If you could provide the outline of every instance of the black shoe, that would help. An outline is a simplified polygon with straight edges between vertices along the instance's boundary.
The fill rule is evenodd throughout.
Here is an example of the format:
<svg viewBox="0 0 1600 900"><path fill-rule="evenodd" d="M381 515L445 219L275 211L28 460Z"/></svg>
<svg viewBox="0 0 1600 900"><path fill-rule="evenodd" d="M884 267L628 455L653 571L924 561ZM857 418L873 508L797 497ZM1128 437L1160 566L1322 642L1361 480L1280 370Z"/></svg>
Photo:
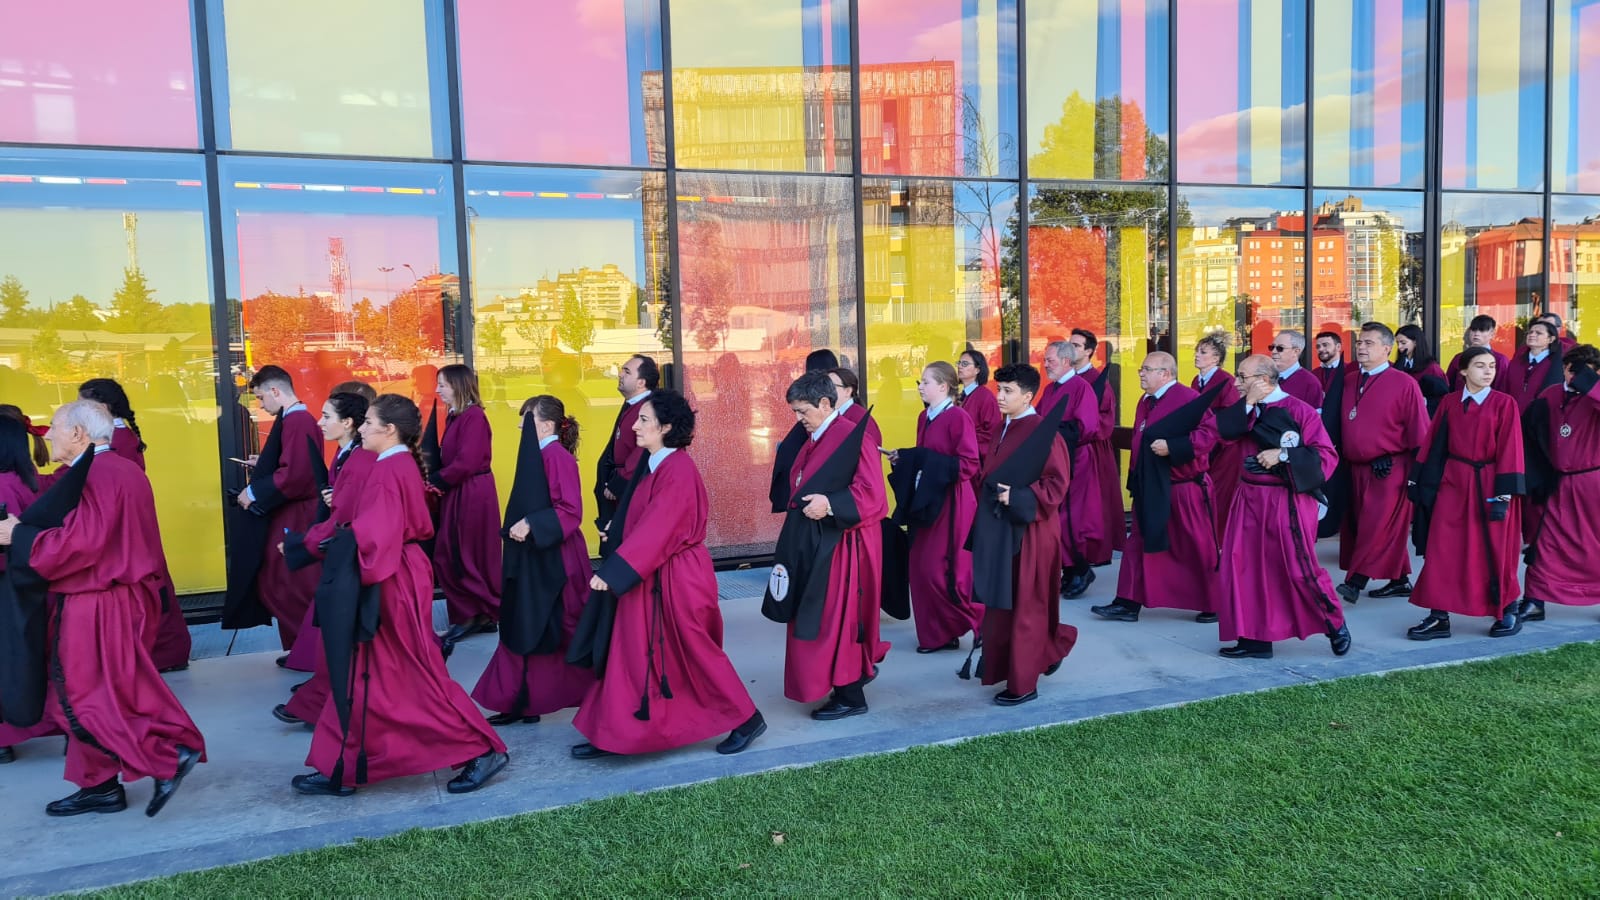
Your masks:
<svg viewBox="0 0 1600 900"><path fill-rule="evenodd" d="M164 668L158 670L160 674L165 674L186 671L189 667L188 661L180 664L175 665Z"/></svg>
<svg viewBox="0 0 1600 900"><path fill-rule="evenodd" d="M1016 706L1038 699L1038 693L1036 689L1025 694L1020 695L1012 693L1008 688L994 695L994 703L1001 706Z"/></svg>
<svg viewBox="0 0 1600 900"><path fill-rule="evenodd" d="M944 645L936 647L917 647L915 651L919 654L929 654L944 651L959 650L960 644L959 637Z"/></svg>
<svg viewBox="0 0 1600 900"><path fill-rule="evenodd" d="M1201 624L1214 624L1218 622L1218 615L1213 612L1200 612L1195 617L1194 621Z"/></svg>
<svg viewBox="0 0 1600 900"><path fill-rule="evenodd" d="M304 725L308 723L296 716L288 712L286 704L278 704L272 711L273 717L282 723L294 725Z"/></svg>
<svg viewBox="0 0 1600 900"><path fill-rule="evenodd" d="M1506 637L1515 635L1521 631L1523 622L1513 608L1507 611L1503 616L1492 625L1488 633L1492 637Z"/></svg>
<svg viewBox="0 0 1600 900"><path fill-rule="evenodd" d="M1352 640L1347 624L1342 622L1337 630L1330 631L1328 635L1332 651L1335 656L1345 656L1351 648Z"/></svg>
<svg viewBox="0 0 1600 900"><path fill-rule="evenodd" d="M1076 599L1084 594L1096 579L1095 572L1091 569L1073 578L1063 589L1062 596L1067 599Z"/></svg>
<svg viewBox="0 0 1600 900"><path fill-rule="evenodd" d="M275 665L280 668L287 668L287 663L289 658L289 654L285 654L275 659Z"/></svg>
<svg viewBox="0 0 1600 900"><path fill-rule="evenodd" d="M595 746L591 743L585 742L571 747L570 753L573 758L581 760L589 760L614 755L611 751L604 750Z"/></svg>
<svg viewBox="0 0 1600 900"><path fill-rule="evenodd" d="M172 779L159 779L155 781L154 791L145 811L146 817L153 817L161 811L180 786L182 781L198 763L201 755L199 751L179 745L177 749L178 760L176 772Z"/></svg>
<svg viewBox="0 0 1600 900"><path fill-rule="evenodd" d="M1269 659L1273 657L1273 651L1270 643L1262 642L1265 646L1255 646L1241 640L1236 645L1219 649L1219 655L1225 658L1234 659Z"/></svg>
<svg viewBox="0 0 1600 900"><path fill-rule="evenodd" d="M1045 668L1042 673L1043 676L1050 676L1060 669L1062 662L1063 661L1059 660Z"/></svg>
<svg viewBox="0 0 1600 900"><path fill-rule="evenodd" d="M296 692L307 684L309 683L309 679L293 685L292 685L290 689L292 694Z"/></svg>
<svg viewBox="0 0 1600 900"><path fill-rule="evenodd" d="M475 632L482 634L494 634L499 632L498 623L492 622L486 622L477 626Z"/></svg>
<svg viewBox="0 0 1600 900"><path fill-rule="evenodd" d="M8 764L14 762L17 757L13 748L9 746L0 747L0 764Z"/></svg>
<svg viewBox="0 0 1600 900"><path fill-rule="evenodd" d="M1447 638L1451 637L1450 622L1448 616L1441 616L1430 614L1427 618L1407 631L1407 637L1413 640L1424 641L1442 638Z"/></svg>
<svg viewBox="0 0 1600 900"><path fill-rule="evenodd" d="M823 721L831 721L868 713L868 706L864 703L860 705L850 705L835 699L830 699L828 703L812 711L810 715L814 720Z"/></svg>
<svg viewBox="0 0 1600 900"><path fill-rule="evenodd" d="M99 813L113 813L125 810L127 806L125 790L119 782L112 781L109 788L102 787L82 789L67 797L47 804L45 811L48 816L57 817L73 816L92 812Z"/></svg>
<svg viewBox="0 0 1600 900"><path fill-rule="evenodd" d="M1371 597L1378 598L1410 597L1414 588L1408 577L1402 577L1391 581L1382 587L1369 592Z"/></svg>
<svg viewBox="0 0 1600 900"><path fill-rule="evenodd" d="M497 727L519 724L531 724L540 722L540 716L536 715L527 716L511 713L502 713L488 717L488 723Z"/></svg>
<svg viewBox="0 0 1600 900"><path fill-rule="evenodd" d="M341 785L336 788L328 777L318 773L314 772L295 776L291 780L291 785L298 792L306 795L344 797L352 796L356 791L355 787L348 785Z"/></svg>
<svg viewBox="0 0 1600 900"><path fill-rule="evenodd" d="M452 625L441 637L441 641L446 645L452 645L471 634L476 633L477 626L471 623Z"/></svg>
<svg viewBox="0 0 1600 900"><path fill-rule="evenodd" d="M1520 603L1517 610L1517 616L1523 623L1530 622L1544 621L1546 617L1545 608L1545 602L1541 600L1524 599Z"/></svg>
<svg viewBox="0 0 1600 900"><path fill-rule="evenodd" d="M727 738L720 742L715 748L717 753L725 755L737 754L748 748L755 739L764 734L768 727L758 709L753 716L742 725L732 731Z"/></svg>
<svg viewBox="0 0 1600 900"><path fill-rule="evenodd" d="M1337 594L1345 604L1357 604L1360 597L1361 589L1350 583L1340 583L1335 589ZM1375 591L1373 596L1379 596Z"/></svg>
<svg viewBox="0 0 1600 900"><path fill-rule="evenodd" d="M1139 605L1125 604L1119 601L1110 604L1093 606L1089 610L1097 616L1111 621L1138 622L1140 611Z"/></svg>
<svg viewBox="0 0 1600 900"><path fill-rule="evenodd" d="M503 769L509 763L509 754L502 752L489 752L469 761L458 776L447 783L447 793L458 794L472 792L484 786L492 777Z"/></svg>

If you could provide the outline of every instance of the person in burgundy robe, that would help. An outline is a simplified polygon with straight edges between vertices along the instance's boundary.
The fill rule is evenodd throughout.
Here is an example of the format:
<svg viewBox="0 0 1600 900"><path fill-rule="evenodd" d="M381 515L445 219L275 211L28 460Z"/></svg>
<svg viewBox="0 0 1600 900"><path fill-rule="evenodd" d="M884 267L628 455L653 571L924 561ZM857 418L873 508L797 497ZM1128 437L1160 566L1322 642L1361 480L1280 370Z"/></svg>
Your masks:
<svg viewBox="0 0 1600 900"><path fill-rule="evenodd" d="M608 527L623 491L631 480L643 456L639 449L633 427L639 413L639 404L659 387L660 371L655 361L650 356L636 355L625 362L618 373L618 390L623 398L623 404L607 442L598 459L594 491L597 513L595 523L601 535L601 554L607 556L612 548L605 546Z"/></svg>
<svg viewBox="0 0 1600 900"><path fill-rule="evenodd" d="M615 602L609 640L600 657L604 669L587 690L572 724L588 740L571 748L574 758L657 752L693 744L725 731L730 733L715 749L724 755L741 752L766 730L765 722L722 647L723 630L715 572L705 543L709 506L703 480L687 449L694 437L695 415L680 393L664 390L654 392L641 406L633 429L644 455L636 480L626 493L616 548L590 579L591 605Z"/></svg>
<svg viewBox="0 0 1600 900"><path fill-rule="evenodd" d="M1236 643L1219 651L1225 658L1272 658L1274 641L1325 634L1335 655L1345 655L1351 646L1350 633L1328 574L1317 560L1315 546L1319 489L1337 465L1337 455L1314 407L1286 393L1277 382L1278 365L1266 356L1254 355L1241 361L1238 381L1245 393L1241 400L1218 415L1219 433L1245 443L1244 467L1222 545L1219 639Z"/></svg>
<svg viewBox="0 0 1600 900"><path fill-rule="evenodd" d="M1070 471L1067 448L1059 436L1059 420L1068 408L1060 403L1041 416L1032 404L1040 382L1039 372L1025 363L996 370L997 402L1004 418L982 473L983 489L974 529L974 597L986 607L982 628L981 682L986 685L1006 684L992 699L999 706L1014 706L1036 700L1038 679L1054 673L1076 644L1078 629L1061 621L1060 517L1057 508L1067 502Z"/></svg>
<svg viewBox="0 0 1600 900"><path fill-rule="evenodd" d="M1143 608L1173 608L1193 611L1197 622L1214 624L1219 601L1218 548L1215 533L1211 484L1207 473L1218 434L1209 399L1177 382L1177 362L1169 353L1157 352L1147 356L1138 373L1145 393L1136 410L1128 486L1134 498L1133 528L1120 564L1116 599L1111 604L1091 607L1091 613L1114 621L1137 621Z"/></svg>
<svg viewBox="0 0 1600 900"><path fill-rule="evenodd" d="M319 424L325 438L338 448L328 474L329 487L323 490L319 519L303 536L286 538L286 557L294 568L315 563L316 559L304 551L304 544L316 546L331 539L338 528L347 528L360 506L360 489L377 456L360 445L359 427L364 421L369 402L364 396L351 392L335 392L324 404ZM287 667L298 670L313 669L313 678L293 688L289 701L274 708L273 716L286 724L314 725L329 694L330 687L321 631L315 624L315 611L308 609Z"/></svg>
<svg viewBox="0 0 1600 900"><path fill-rule="evenodd" d="M1516 614L1520 592L1517 574L1521 546L1520 505L1513 500L1525 492L1522 432L1515 399L1491 388L1498 375L1495 357L1489 347L1477 346L1464 351L1461 369L1464 387L1442 403L1418 459L1416 502L1425 521L1423 548L1447 548L1447 552L1429 554L1409 602L1430 611L1426 618L1406 633L1413 641L1445 638L1451 635L1451 613L1494 618L1489 634L1496 637L1518 634L1523 623Z"/></svg>
<svg viewBox="0 0 1600 900"><path fill-rule="evenodd" d="M1577 340L1569 334L1563 333L1563 323L1562 318L1559 314L1552 312L1545 312L1535 317L1533 321L1540 321L1547 322L1551 327L1553 333L1557 335L1559 345L1563 355L1573 350L1578 344Z"/></svg>
<svg viewBox="0 0 1600 900"><path fill-rule="evenodd" d="M304 533L316 520L320 499L318 469L322 465L320 430L314 417L296 395L290 374L276 365L262 366L248 384L264 410L278 417L272 426L280 448L276 466L270 471L254 470L250 485L237 495L239 507L267 517L266 537L255 581L255 593L261 605L276 619L282 649L291 650L316 588L317 576L315 569L290 570L282 555L275 550L285 533ZM279 666L288 666L288 653L278 659Z"/></svg>
<svg viewBox="0 0 1600 900"><path fill-rule="evenodd" d="M1098 370L1093 367L1092 361L1098 341L1094 333L1086 329L1073 329L1068 340L1079 349L1079 366L1075 373L1090 385L1095 395L1098 417L1094 432L1086 437L1088 463L1094 470L1099 492L1090 514L1097 510L1103 522L1097 537L1087 548L1086 555L1093 567L1109 565L1114 552L1124 551L1127 533L1126 513L1123 503L1118 452L1112 441L1112 434L1118 423L1118 410L1115 390L1112 385L1109 358L1106 366Z"/></svg>
<svg viewBox="0 0 1600 900"><path fill-rule="evenodd" d="M979 351L969 348L958 359L957 372L962 385L956 396L958 405L967 413L973 424L978 449L980 470L995 436L998 432L1002 421L994 392L986 387L989 381L989 369L987 361ZM976 473L973 479L974 495L982 486Z"/></svg>
<svg viewBox="0 0 1600 900"><path fill-rule="evenodd" d="M866 438L881 448L882 444L881 430L874 416L857 400L859 393L859 380L854 371L844 367L836 367L828 373L839 398L837 409L843 419L853 424L867 418L866 431Z"/></svg>
<svg viewBox="0 0 1600 900"><path fill-rule="evenodd" d="M101 403L113 417L114 429L111 445L112 450L139 467L142 472L146 469L145 453L147 449L125 390L114 379L94 377L79 386L79 398ZM159 670L164 673L187 669L192 648L192 639L169 572L165 574L167 584L162 593L162 601L152 622L156 627L148 638L152 643L152 656Z"/></svg>
<svg viewBox="0 0 1600 900"><path fill-rule="evenodd" d="M1270 349L1271 358L1279 373L1277 386L1287 394L1300 400L1315 409L1321 409L1325 395L1322 386L1316 376L1302 367L1300 361L1306 346L1305 336L1300 331L1286 330L1279 333Z"/></svg>
<svg viewBox="0 0 1600 900"><path fill-rule="evenodd" d="M515 487L507 507L506 538L549 557L549 568L514 569L508 543L507 585L502 598L507 610L500 643L472 693L474 701L498 714L488 719L493 726L538 722L539 716L579 705L595 679L593 670L568 663L565 657L589 592L588 582L592 574L586 542L581 532L583 501L577 461L578 422L567 413L561 400L548 394L530 398L523 406L523 443L532 442L540 465L519 466L517 478L543 478L547 496L532 493L534 499L515 509L522 499ZM530 639L520 634L522 617L533 619L543 615L549 639L540 634ZM551 594L554 600L549 609L511 609L512 604L531 606ZM527 640L549 644L518 653L510 644ZM514 584L513 573L519 580L553 576L555 584ZM530 626L527 631L546 631Z"/></svg>
<svg viewBox="0 0 1600 900"><path fill-rule="evenodd" d="M1496 320L1488 315L1477 315L1470 321L1464 340L1467 348L1453 358L1446 369L1446 377L1450 391L1459 393L1464 387L1463 368L1465 364L1466 351L1476 347L1483 347L1489 349L1496 366L1495 381L1491 386L1494 391L1506 392L1510 375L1510 365L1507 357L1492 347L1492 341L1498 327Z"/></svg>
<svg viewBox="0 0 1600 900"><path fill-rule="evenodd" d="M1525 337L1525 344L1509 362L1505 380L1505 391L1517 402L1519 411L1525 411L1546 388L1563 382L1562 349L1554 327L1543 321L1533 321L1528 327Z"/></svg>
<svg viewBox="0 0 1600 900"><path fill-rule="evenodd" d="M806 441L806 432L799 422L795 421L775 451L769 487L769 499L773 514L785 513L791 491L788 474L794 458ZM805 372L821 371L825 373L839 366L838 356L830 349L822 348L808 352L805 363Z"/></svg>
<svg viewBox="0 0 1600 900"><path fill-rule="evenodd" d="M1348 370L1345 366L1343 339L1339 333L1331 331L1322 331L1316 337L1314 343L1314 351L1319 365L1313 372L1326 397L1336 380L1345 376Z"/></svg>
<svg viewBox="0 0 1600 900"><path fill-rule="evenodd" d="M509 762L505 746L462 687L450 677L432 630L433 567L419 544L433 533L418 452L422 423L416 404L402 395L384 394L369 406L361 431L364 447L377 455L359 491L359 506L347 529L355 542L360 585L377 585L380 609L373 639L357 646L350 685L348 730L341 722L336 697L323 704L306 763L317 771L293 777L291 786L303 794L347 796L356 789L343 781L350 772L356 785L459 767L463 771L446 786L451 794L478 790ZM305 551L320 558L323 548L307 541Z"/></svg>
<svg viewBox="0 0 1600 900"><path fill-rule="evenodd" d="M200 732L158 672L143 638L167 581L151 484L137 466L111 451L112 418L98 402L79 400L57 410L48 436L57 462L88 466L79 495L59 527L41 528L23 523L13 514L0 523L0 545L11 546L9 566L22 568L47 583L50 601L48 715L67 735L66 778L80 790L45 807L49 816L125 810L127 803L121 779L152 778L156 783L145 814L158 814L194 766L205 759L205 744ZM77 487L64 478L58 488Z"/></svg>
<svg viewBox="0 0 1600 900"><path fill-rule="evenodd" d="M971 553L965 548L976 508L972 485L979 466L975 432L970 418L954 402L959 383L954 367L938 361L925 368L918 382L919 396L927 406L916 421L916 449L894 452L889 457L896 470L892 483L909 473L910 481L897 503L895 522L907 525L911 533L908 560L911 605L918 639L918 654L959 649L960 637L970 631L976 637L983 616L982 606L972 601Z"/></svg>
<svg viewBox="0 0 1600 900"><path fill-rule="evenodd" d="M1211 334L1201 338L1194 351L1197 373L1190 383L1191 388L1211 398L1210 407L1214 415L1238 402L1240 397L1234 376L1222 368L1227 356L1227 345L1225 335ZM1241 475L1243 451L1239 441L1229 440L1220 436L1212 451L1208 473L1214 489L1213 506L1216 539L1219 546L1226 529L1228 517Z"/></svg>
<svg viewBox="0 0 1600 900"><path fill-rule="evenodd" d="M1430 422L1435 414L1440 401L1450 391L1448 379L1430 350L1421 328L1415 325L1405 325L1395 331L1396 349L1395 366L1413 377L1417 382L1425 399L1428 418Z"/></svg>
<svg viewBox="0 0 1600 900"><path fill-rule="evenodd" d="M1594 554L1600 543L1600 390L1600 351L1591 345L1576 345L1564 355L1566 384L1547 387L1530 411L1542 406L1535 417L1542 426L1527 447L1530 477L1535 456L1542 458L1548 470L1541 524L1528 551L1525 598L1519 608L1520 621L1543 621L1546 600L1566 605L1600 606L1600 581L1594 577Z"/></svg>
<svg viewBox="0 0 1600 900"><path fill-rule="evenodd" d="M11 418L0 416L0 505L7 515L20 516L37 496L39 485L35 464L30 454L30 436L24 424ZM54 722L47 718L34 725L24 727L7 724L0 716L0 764L12 762L16 758L14 747L30 739L60 733ZM0 552L0 578L4 577L7 555Z"/></svg>
<svg viewBox="0 0 1600 900"><path fill-rule="evenodd" d="M1099 487L1099 472L1092 465L1087 445L1100 428L1099 405L1091 384L1075 372L1081 366L1080 347L1067 341L1055 341L1046 346L1043 359L1045 383L1033 404L1041 414L1049 414L1057 404L1065 404L1058 430L1068 452L1070 470L1067 502L1060 505L1061 529L1060 535L1062 564L1064 568L1063 596L1072 599L1083 595L1095 579L1092 555L1100 547L1109 545L1104 516L1100 511L1102 493Z"/></svg>
<svg viewBox="0 0 1600 900"><path fill-rule="evenodd" d="M1370 593L1377 598L1410 596L1411 563L1407 539L1414 513L1407 489L1411 466L1428 430L1425 402L1416 381L1387 363L1394 338L1386 324L1367 322L1357 337L1356 352L1359 375L1346 386L1338 413L1341 429L1343 459L1348 463L1350 482L1340 534L1340 566L1347 574L1337 590L1344 603L1355 603L1372 578L1386 579L1388 583Z"/></svg>
<svg viewBox="0 0 1600 900"><path fill-rule="evenodd" d="M492 469L492 430L482 406L476 373L466 365L454 364L442 367L438 374L438 396L450 410L440 444L441 469L428 473L429 482L441 495L433 558L437 582L445 597L451 628L442 636L447 657L456 642L475 633L494 633L499 617L502 568L498 494Z"/></svg>

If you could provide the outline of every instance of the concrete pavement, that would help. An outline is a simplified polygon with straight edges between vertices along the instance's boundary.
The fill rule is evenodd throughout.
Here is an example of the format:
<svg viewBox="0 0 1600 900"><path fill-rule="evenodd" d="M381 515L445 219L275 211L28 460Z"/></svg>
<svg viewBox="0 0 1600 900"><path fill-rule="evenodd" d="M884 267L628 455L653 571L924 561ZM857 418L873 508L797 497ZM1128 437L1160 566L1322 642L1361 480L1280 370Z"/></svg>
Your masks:
<svg viewBox="0 0 1600 900"><path fill-rule="evenodd" d="M1101 621L1088 612L1089 605L1110 602L1117 565L1102 569L1086 597L1063 603L1063 618L1081 628L1078 646L1057 674L1040 682L1040 700L1017 708L999 708L990 701L996 689L954 677L966 653L915 654L912 623L885 620L883 636L894 644L879 679L867 690L871 714L831 723L813 722L806 707L782 699L782 629L759 615L766 570L724 573L720 578L728 651L771 727L745 754L722 758L711 750L716 740L654 756L579 762L568 757L569 746L583 739L570 725L571 711L544 717L541 723L500 729L513 758L506 771L479 793L452 797L444 791L449 770L364 788L351 800L296 796L289 778L303 772L310 732L275 722L269 711L302 676L275 668L274 632L264 628L238 635L231 656L222 656L231 637L212 626L195 626L197 662L169 679L208 739L211 762L197 768L165 811L153 821L140 814L151 790L149 780L131 785L128 812L57 820L44 816L43 804L72 792L62 777L61 738L40 739L18 747L18 762L0 768L0 846L0 896L40 894L97 887L386 835L416 827L440 827L538 810L604 797L963 739L1326 679L1458 662L1600 639L1600 618L1591 610L1551 606L1549 619L1505 640L1486 637L1488 621L1456 618L1453 639L1416 644L1403 635L1423 614L1404 600L1363 600L1348 612L1355 645L1348 657L1334 658L1324 638L1279 643L1274 660L1227 661L1217 656L1217 630L1180 611L1147 611L1137 624ZM469 689L491 655L495 638L481 635L462 643L448 666ZM1321 543L1322 560L1334 573L1336 542Z"/></svg>

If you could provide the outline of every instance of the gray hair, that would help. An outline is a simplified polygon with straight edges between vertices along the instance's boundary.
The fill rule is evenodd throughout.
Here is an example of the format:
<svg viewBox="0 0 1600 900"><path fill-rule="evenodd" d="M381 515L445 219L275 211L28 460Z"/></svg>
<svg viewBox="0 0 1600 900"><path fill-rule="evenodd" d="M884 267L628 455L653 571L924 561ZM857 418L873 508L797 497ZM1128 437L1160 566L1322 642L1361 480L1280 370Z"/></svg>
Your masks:
<svg viewBox="0 0 1600 900"><path fill-rule="evenodd" d="M1239 375L1246 377L1257 375L1267 377L1272 385L1278 385L1280 374L1270 357L1258 353L1247 357L1239 362Z"/></svg>
<svg viewBox="0 0 1600 900"><path fill-rule="evenodd" d="M1306 346L1306 340L1304 334L1295 330L1284 330L1279 333L1279 337L1286 337L1289 341L1296 351L1303 351Z"/></svg>
<svg viewBox="0 0 1600 900"><path fill-rule="evenodd" d="M1362 324L1360 329L1362 333L1376 333L1385 347L1392 347L1394 343L1394 332L1384 323L1376 321L1370 321Z"/></svg>
<svg viewBox="0 0 1600 900"><path fill-rule="evenodd" d="M77 400L66 404L59 408L55 415L54 420L57 425L65 427L79 427L84 429L91 441L97 444L106 443L112 439L114 430L114 421L105 406L95 401Z"/></svg>
<svg viewBox="0 0 1600 900"><path fill-rule="evenodd" d="M1063 359L1067 358L1067 352L1066 348L1070 345L1070 341L1060 340L1050 342L1046 345L1044 353L1049 354L1053 354L1059 359Z"/></svg>

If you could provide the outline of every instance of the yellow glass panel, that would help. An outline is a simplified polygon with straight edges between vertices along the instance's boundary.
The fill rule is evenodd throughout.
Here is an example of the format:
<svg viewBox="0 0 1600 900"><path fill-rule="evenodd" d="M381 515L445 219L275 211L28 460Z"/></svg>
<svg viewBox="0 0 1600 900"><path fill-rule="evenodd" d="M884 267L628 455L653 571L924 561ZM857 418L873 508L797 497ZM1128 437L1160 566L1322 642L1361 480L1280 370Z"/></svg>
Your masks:
<svg viewBox="0 0 1600 900"><path fill-rule="evenodd" d="M1493 317L1498 326L1492 345L1503 354L1512 355L1518 347L1518 328L1532 312L1535 297L1542 288L1543 233L1541 201L1537 196L1480 194L1445 194L1442 200L1444 223L1439 237L1440 319L1438 325L1439 357L1444 365L1464 347L1462 341L1471 318L1481 314Z"/></svg>
<svg viewBox="0 0 1600 900"><path fill-rule="evenodd" d="M1584 344L1600 342L1600 197L1553 197L1553 229L1550 263L1550 292L1548 310L1562 316L1567 334Z"/></svg>

